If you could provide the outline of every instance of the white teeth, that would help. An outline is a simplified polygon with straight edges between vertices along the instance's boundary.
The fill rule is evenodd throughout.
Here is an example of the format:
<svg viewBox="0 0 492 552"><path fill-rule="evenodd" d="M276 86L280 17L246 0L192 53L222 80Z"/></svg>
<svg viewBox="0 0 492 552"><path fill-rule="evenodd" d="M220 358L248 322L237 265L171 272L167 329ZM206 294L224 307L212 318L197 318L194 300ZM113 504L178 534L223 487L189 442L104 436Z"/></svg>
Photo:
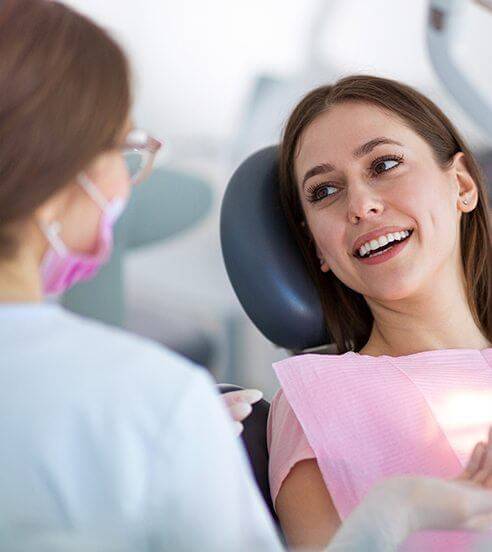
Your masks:
<svg viewBox="0 0 492 552"><path fill-rule="evenodd" d="M366 256L370 252L378 249L394 241L400 241L410 235L410 231L406 230L391 233L381 236L377 239L374 239L369 242L367 242L360 247L358 251L361 257Z"/></svg>

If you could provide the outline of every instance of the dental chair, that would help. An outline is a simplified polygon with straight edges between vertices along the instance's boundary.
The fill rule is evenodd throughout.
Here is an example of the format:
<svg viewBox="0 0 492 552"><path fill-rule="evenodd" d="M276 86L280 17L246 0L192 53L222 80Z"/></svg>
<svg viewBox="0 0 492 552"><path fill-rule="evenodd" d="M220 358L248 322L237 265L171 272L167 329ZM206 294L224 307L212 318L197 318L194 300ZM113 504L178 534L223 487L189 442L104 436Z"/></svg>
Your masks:
<svg viewBox="0 0 492 552"><path fill-rule="evenodd" d="M332 341L325 324L321 306L316 289L309 276L301 253L292 236L280 205L278 194L277 147L273 146L258 151L243 162L232 176L223 198L220 229L222 252L229 279L242 306L250 319L268 340L282 348L297 352L318 348ZM268 454L266 440L266 425L270 403L263 400L253 406L253 413L245 420L242 438L248 453L256 480L273 517L277 521L270 495L268 477ZM236 386L223 385L218 387L222 393L240 388Z"/></svg>

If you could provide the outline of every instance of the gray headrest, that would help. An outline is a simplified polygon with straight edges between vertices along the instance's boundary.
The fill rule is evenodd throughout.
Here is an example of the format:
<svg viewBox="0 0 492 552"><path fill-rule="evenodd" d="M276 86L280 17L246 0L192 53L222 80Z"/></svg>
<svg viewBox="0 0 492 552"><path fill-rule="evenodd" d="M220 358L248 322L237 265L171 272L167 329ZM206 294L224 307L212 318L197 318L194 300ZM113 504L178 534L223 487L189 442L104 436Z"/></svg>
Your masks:
<svg viewBox="0 0 492 552"><path fill-rule="evenodd" d="M298 351L327 344L331 341L325 326L319 297L306 268L302 255L289 229L281 208L278 195L278 147L272 146L259 151L244 161L232 176L224 196L221 213L221 241L224 260L229 277L237 296L248 316L266 338L281 347Z"/></svg>

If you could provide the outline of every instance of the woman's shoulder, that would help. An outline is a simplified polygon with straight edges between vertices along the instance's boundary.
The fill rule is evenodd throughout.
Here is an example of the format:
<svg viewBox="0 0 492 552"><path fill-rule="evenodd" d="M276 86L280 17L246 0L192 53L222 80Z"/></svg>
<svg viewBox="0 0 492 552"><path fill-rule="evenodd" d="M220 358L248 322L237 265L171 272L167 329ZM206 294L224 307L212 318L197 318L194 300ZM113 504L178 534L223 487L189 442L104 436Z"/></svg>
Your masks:
<svg viewBox="0 0 492 552"><path fill-rule="evenodd" d="M273 397L271 403L270 408L270 412L277 411L284 409L288 406L288 402L285 396L285 393L282 388L279 388Z"/></svg>
<svg viewBox="0 0 492 552"><path fill-rule="evenodd" d="M315 458L315 454L309 443L302 427L286 397L284 392L281 388L272 400L267 429L267 444L269 452L269 475L271 495L274 505L283 482L292 468L300 461Z"/></svg>
<svg viewBox="0 0 492 552"><path fill-rule="evenodd" d="M281 435L283 441L288 433L290 439L297 441L303 437L304 433L295 413L288 400L283 389L281 387L274 396L271 403L268 420L267 433L267 441L270 445L274 439Z"/></svg>

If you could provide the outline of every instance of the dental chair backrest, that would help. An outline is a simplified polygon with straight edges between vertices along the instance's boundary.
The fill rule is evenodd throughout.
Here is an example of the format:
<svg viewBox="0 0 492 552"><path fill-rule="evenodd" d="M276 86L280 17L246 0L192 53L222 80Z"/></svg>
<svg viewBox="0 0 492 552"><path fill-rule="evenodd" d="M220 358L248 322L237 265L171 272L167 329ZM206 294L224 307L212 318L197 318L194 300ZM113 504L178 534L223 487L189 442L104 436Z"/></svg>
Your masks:
<svg viewBox="0 0 492 552"><path fill-rule="evenodd" d="M274 146L259 151L244 161L232 176L223 199L220 228L223 257L230 280L238 298L248 316L266 338L280 347L295 351L320 347L330 342L317 292L309 276L301 253L290 231L280 205L278 191L278 148ZM268 472L268 454L266 442L266 425L268 413L268 403L262 401L253 407L253 413L244 422L245 429L243 437L258 485L275 519L269 491Z"/></svg>
<svg viewBox="0 0 492 552"><path fill-rule="evenodd" d="M223 199L221 214L221 242L224 261L231 283L242 306L251 320L268 340L283 348L296 351L314 348L330 343L331 339L326 329L319 297L306 268L302 255L290 231L280 205L278 189L278 148L273 146L258 151L243 162L232 176Z"/></svg>

